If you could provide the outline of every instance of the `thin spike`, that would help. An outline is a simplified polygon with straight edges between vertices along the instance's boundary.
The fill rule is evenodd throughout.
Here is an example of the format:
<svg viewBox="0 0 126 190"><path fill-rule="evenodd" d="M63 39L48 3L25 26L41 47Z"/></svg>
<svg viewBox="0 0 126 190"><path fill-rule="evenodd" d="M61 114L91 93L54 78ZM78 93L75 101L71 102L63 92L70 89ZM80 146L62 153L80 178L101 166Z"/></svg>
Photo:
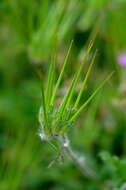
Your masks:
<svg viewBox="0 0 126 190"><path fill-rule="evenodd" d="M48 122L47 117L46 106L45 102L45 98L44 94L43 85L42 86L42 104L44 115L44 120L47 127Z"/></svg>
<svg viewBox="0 0 126 190"><path fill-rule="evenodd" d="M68 91L63 100L61 106L60 104L60 108L59 111L60 109L59 116L60 117L62 117L60 116L64 114L63 113L66 107L68 107L72 98L74 91L75 88L78 80L80 76L81 72L86 61L87 56L88 56L93 44L92 43L91 41L84 56L81 64L78 71L76 72L73 80L72 81L71 85L68 90Z"/></svg>
<svg viewBox="0 0 126 190"><path fill-rule="evenodd" d="M64 61L60 74L55 87L53 95L51 101L51 105L54 101L58 90L58 88L62 79L65 68L67 63L70 52L72 47L73 41L73 39L70 44L70 46L68 50L67 54Z"/></svg>
<svg viewBox="0 0 126 190"><path fill-rule="evenodd" d="M66 106L70 106L69 105L73 96L73 93L79 79L81 72L86 61L87 57L89 54L93 45L93 42L91 41L88 46L85 54L80 65L79 69L75 74L73 81L71 85L72 86L69 96Z"/></svg>
<svg viewBox="0 0 126 190"><path fill-rule="evenodd" d="M72 117L70 120L70 122L74 121L77 117L87 105L93 98L98 92L105 84L112 76L114 72L114 70L112 73L108 75L108 76L98 87L88 99L80 108Z"/></svg>
<svg viewBox="0 0 126 190"><path fill-rule="evenodd" d="M46 101L47 109L48 111L48 107L50 103L52 95L53 84L54 80L55 70L55 57L52 57L51 63L48 76L47 88L46 93Z"/></svg>
<svg viewBox="0 0 126 190"><path fill-rule="evenodd" d="M75 79L73 79L71 85L68 90L68 91L64 97L64 98L59 108L59 117L62 116L64 111L67 106L67 103L69 99L69 97L71 93L73 86L73 85L75 81Z"/></svg>
<svg viewBox="0 0 126 190"><path fill-rule="evenodd" d="M83 82L80 90L76 101L74 105L74 108L77 108L78 105L81 97L84 89L89 76L93 65L95 61L96 53L97 55L97 50L96 50L91 61L91 63L89 67Z"/></svg>

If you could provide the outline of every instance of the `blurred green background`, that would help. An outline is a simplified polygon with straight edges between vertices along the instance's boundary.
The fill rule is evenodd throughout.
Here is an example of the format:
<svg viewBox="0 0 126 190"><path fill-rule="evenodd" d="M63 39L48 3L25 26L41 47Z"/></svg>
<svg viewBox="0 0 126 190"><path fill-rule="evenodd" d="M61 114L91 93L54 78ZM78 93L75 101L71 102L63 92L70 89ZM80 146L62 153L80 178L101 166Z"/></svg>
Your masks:
<svg viewBox="0 0 126 190"><path fill-rule="evenodd" d="M119 55L126 52L126 0L0 0L0 190L85 190L119 190L126 181L126 76L126 68L120 66L117 60ZM96 36L93 49L98 49L98 53L95 65L82 98L82 104L109 72L115 71L114 75L104 88L81 115L74 128L69 131L69 136L72 148L75 150L80 158L84 156L85 162L93 168L99 176L98 180L84 178L78 168L76 168L70 159L66 156L62 164L57 164L48 169L48 164L55 158L57 154L47 142L42 141L38 136L39 123L38 122L38 112L41 102L41 80L45 83L51 56L54 52L54 47L56 44L57 64L57 74L59 73L64 57L66 54L71 40L74 39L72 50L69 59L69 63L66 69L64 77L57 100L59 102L67 88L72 77L78 66L87 44L87 43ZM83 72L84 76L87 70L88 62ZM38 78L38 72L41 72L42 79ZM81 80L77 87L81 84Z"/></svg>

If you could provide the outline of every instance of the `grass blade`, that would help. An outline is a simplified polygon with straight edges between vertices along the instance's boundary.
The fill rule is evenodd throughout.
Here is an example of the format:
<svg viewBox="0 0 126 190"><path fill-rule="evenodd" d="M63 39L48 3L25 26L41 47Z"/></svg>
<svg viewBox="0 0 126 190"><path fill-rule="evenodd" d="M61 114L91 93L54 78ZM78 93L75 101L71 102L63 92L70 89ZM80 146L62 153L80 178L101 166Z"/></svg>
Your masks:
<svg viewBox="0 0 126 190"><path fill-rule="evenodd" d="M90 73L93 65L95 61L96 53L97 55L97 50L96 50L93 57L91 61L91 63L86 74L84 81L83 80L82 86L80 90L76 101L74 105L74 108L77 108L79 102L82 95L84 89L87 81Z"/></svg>
<svg viewBox="0 0 126 190"><path fill-rule="evenodd" d="M64 111L68 104L67 104L69 100L69 98L72 92L73 86L75 81L75 77L72 82L70 87L69 87L68 91L64 97L62 102L59 108L59 118L62 116Z"/></svg>
<svg viewBox="0 0 126 190"><path fill-rule="evenodd" d="M60 109L59 113L59 117L60 117L62 116L64 111L66 107L68 107L72 98L74 91L75 88L78 80L80 76L81 72L86 61L87 57L89 54L92 47L93 43L91 42L88 47L86 52L84 56L81 64L78 71L75 73L74 79L73 79L71 84L66 95L65 96L60 106L59 111Z"/></svg>
<svg viewBox="0 0 126 190"><path fill-rule="evenodd" d="M68 100L66 106L68 107L70 103L73 96L73 93L77 84L78 81L82 70L88 56L90 52L93 45L93 42L91 41L88 46L85 54L82 60L82 64L81 62L79 69L75 74L73 81L72 81L70 89L72 89L70 91Z"/></svg>
<svg viewBox="0 0 126 190"><path fill-rule="evenodd" d="M51 61L51 65L50 65L48 77L47 85L46 96L45 94L46 101L47 111L51 100L52 95L53 85L55 73L55 57L56 56L52 57Z"/></svg>
<svg viewBox="0 0 126 190"><path fill-rule="evenodd" d="M51 104L53 104L54 101L59 87L60 83L62 79L63 75L67 62L70 52L70 51L72 47L73 42L72 40L66 56L61 70L60 74L55 87L53 95L51 100Z"/></svg>
<svg viewBox="0 0 126 190"><path fill-rule="evenodd" d="M111 77L113 75L114 71L112 73L111 72L109 76L108 74L108 76L97 88L93 93L88 99L80 108L73 116L70 120L70 122L75 120L82 111L87 105L94 97L98 92L105 84Z"/></svg>
<svg viewBox="0 0 126 190"><path fill-rule="evenodd" d="M44 120L46 127L48 125L48 121L46 108L45 99L43 86L42 84L42 105L44 116Z"/></svg>

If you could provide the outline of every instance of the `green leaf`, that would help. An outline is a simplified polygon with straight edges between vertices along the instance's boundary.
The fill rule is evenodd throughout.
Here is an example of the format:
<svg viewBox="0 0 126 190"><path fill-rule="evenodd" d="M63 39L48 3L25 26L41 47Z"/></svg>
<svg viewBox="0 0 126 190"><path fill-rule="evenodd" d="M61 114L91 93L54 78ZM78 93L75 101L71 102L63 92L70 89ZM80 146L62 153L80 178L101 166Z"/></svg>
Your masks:
<svg viewBox="0 0 126 190"><path fill-rule="evenodd" d="M68 91L64 97L64 98L60 106L59 111L59 119L62 115L63 117L63 113L66 107L69 107L70 102L74 93L75 88L79 78L84 65L86 61L87 57L88 56L90 51L93 44L94 43L90 42L86 52L83 58L82 63L81 63L78 71L76 72L71 84L68 90Z"/></svg>
<svg viewBox="0 0 126 190"><path fill-rule="evenodd" d="M76 101L74 105L74 108L77 108L79 102L81 97L86 84L88 78L91 71L93 65L95 61L96 53L97 55L97 49L96 52L95 52L93 57L91 61L91 63L86 74L85 78L83 82L79 93Z"/></svg>
<svg viewBox="0 0 126 190"><path fill-rule="evenodd" d="M91 50L93 43L92 41L91 41L88 46L85 54L83 57L82 62L80 65L79 69L75 74L74 78L69 89L68 94L69 94L68 99L66 106L67 107L68 107L70 103L73 96L74 91L80 76L82 70L84 65Z"/></svg>
<svg viewBox="0 0 126 190"><path fill-rule="evenodd" d="M68 90L68 91L64 97L61 104L59 108L59 118L62 116L64 111L67 106L68 108L68 102L70 98L71 95L73 95L73 91L71 90L73 90L73 86L75 81L75 77L72 81L71 85Z"/></svg>
<svg viewBox="0 0 126 190"><path fill-rule="evenodd" d="M46 97L45 95L46 101L47 110L48 112L48 107L49 107L52 95L53 86L55 74L55 55L53 58L52 56L51 63L49 70L48 79L46 93Z"/></svg>
<svg viewBox="0 0 126 190"><path fill-rule="evenodd" d="M45 98L43 86L42 84L42 107L44 118L45 126L44 124L45 131L48 127L48 120L46 106L45 102Z"/></svg>
<svg viewBox="0 0 126 190"><path fill-rule="evenodd" d="M62 67L61 70L60 74L55 87L51 101L51 103L52 105L54 101L59 87L60 83L62 79L63 75L67 62L72 46L73 42L72 40L66 56Z"/></svg>
<svg viewBox="0 0 126 190"><path fill-rule="evenodd" d="M88 99L80 108L73 116L70 120L70 122L75 120L82 111L94 97L98 92L100 89L101 91L101 89L111 77L112 76L114 72L113 72L109 75L108 76L98 87L94 92Z"/></svg>

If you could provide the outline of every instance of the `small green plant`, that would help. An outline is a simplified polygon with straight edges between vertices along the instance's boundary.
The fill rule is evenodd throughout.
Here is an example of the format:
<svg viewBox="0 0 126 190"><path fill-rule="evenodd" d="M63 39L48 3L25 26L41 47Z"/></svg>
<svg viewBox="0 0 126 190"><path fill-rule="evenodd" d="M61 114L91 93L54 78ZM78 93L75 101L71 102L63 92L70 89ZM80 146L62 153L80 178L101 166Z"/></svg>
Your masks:
<svg viewBox="0 0 126 190"><path fill-rule="evenodd" d="M89 98L84 103L81 107L78 107L81 97L87 81L93 65L95 61L97 50L95 52L91 60L91 62L85 77L82 83L82 86L77 96L77 98L73 105L72 100L76 86L82 71L84 65L90 53L92 46L93 43L91 42L88 47L80 65L77 71L74 76L70 86L68 90L60 104L58 108L57 106L56 108L55 101L57 94L63 75L65 69L72 45L72 41L71 43L68 52L66 56L57 81L55 86L54 88L55 68L55 59L53 59L51 64L50 66L46 88L45 92L42 84L42 104L40 108L39 115L39 120L41 127L41 129L40 134L43 139L48 139L55 136L63 135L73 126L74 126L75 121L79 115L87 105L94 97L98 92L110 78L111 77L113 73L112 73L100 84Z"/></svg>
<svg viewBox="0 0 126 190"><path fill-rule="evenodd" d="M86 62L89 55L90 54L93 43L91 42L88 47L83 57L82 62L74 76L69 88L68 89L61 102L59 106L55 106L55 101L57 94L64 72L68 59L72 45L72 41L71 43L68 52L66 56L58 78L56 83L54 87L55 69L55 58L51 60L53 61L52 62L50 66L48 77L46 88L45 91L43 85L42 86L42 102L39 113L40 130L39 135L40 136L42 140L47 140L50 144L50 140L55 137L58 139L62 147L60 151L61 152L58 157L57 159L52 162L51 162L49 166L55 163L61 159L64 149L77 166L82 172L84 176L93 178L96 177L96 173L91 169L82 163L81 162L77 156L72 150L70 147L68 138L66 135L68 130L73 127L75 126L75 121L79 115L87 105L94 97L107 81L109 80L113 73L110 74L96 89L83 105L79 107L79 103L84 89L86 84L93 65L94 64L97 51L95 51L95 52L91 59L91 62L85 77L82 83L82 86L80 90L74 103L75 104L72 104L72 100L74 93L74 91L79 80L83 67Z"/></svg>
<svg viewBox="0 0 126 190"><path fill-rule="evenodd" d="M108 151L102 151L99 156L100 156L102 160L104 163L104 167L102 169L103 174L110 177L111 182L113 189L114 190L124 190L126 189L126 185L125 181L126 177L126 158L124 157L121 158L115 155L111 155Z"/></svg>

